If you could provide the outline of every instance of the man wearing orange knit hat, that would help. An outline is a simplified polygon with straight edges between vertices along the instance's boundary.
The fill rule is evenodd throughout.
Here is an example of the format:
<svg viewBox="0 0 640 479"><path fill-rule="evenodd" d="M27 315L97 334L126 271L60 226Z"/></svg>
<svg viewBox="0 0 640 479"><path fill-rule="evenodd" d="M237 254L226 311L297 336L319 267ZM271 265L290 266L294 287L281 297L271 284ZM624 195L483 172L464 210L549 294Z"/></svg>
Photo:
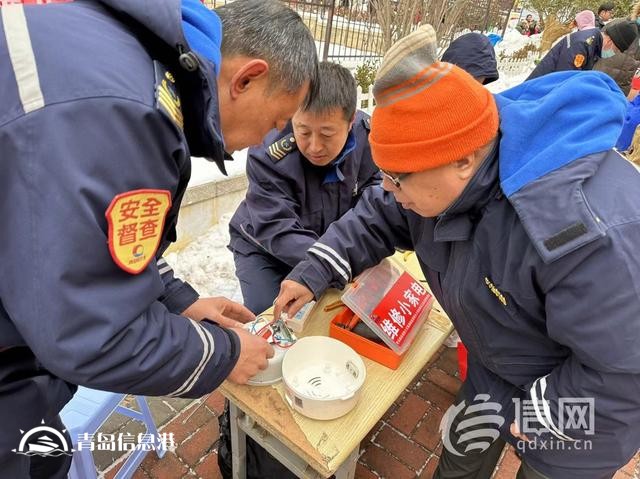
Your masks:
<svg viewBox="0 0 640 479"><path fill-rule="evenodd" d="M469 351L468 377L441 424L443 449L435 478L489 478L506 441L514 446L523 460L517 478L608 479L631 459L640 446L640 257L635 249L640 241L640 174L612 148L621 133L626 101L611 78L598 72L562 72L546 75L494 96L460 68L437 60L435 31L425 25L393 46L385 56L373 88L377 106L372 116L370 142L374 161L383 171L383 186L367 190L356 207L329 228L282 284L274 312L293 314L312 297L319 298L328 287L343 288L353 277L394 252L394 248L414 249L431 289L451 319Z"/></svg>

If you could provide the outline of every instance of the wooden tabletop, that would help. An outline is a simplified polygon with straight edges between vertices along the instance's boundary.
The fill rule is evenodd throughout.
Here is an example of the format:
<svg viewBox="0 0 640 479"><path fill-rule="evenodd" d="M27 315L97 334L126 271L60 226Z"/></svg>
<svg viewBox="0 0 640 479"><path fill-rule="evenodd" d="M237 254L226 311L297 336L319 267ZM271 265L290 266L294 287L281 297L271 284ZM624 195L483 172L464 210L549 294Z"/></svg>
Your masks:
<svg viewBox="0 0 640 479"><path fill-rule="evenodd" d="M366 379L357 405L352 411L340 418L328 421L312 420L291 409L285 401L282 381L272 386L240 386L226 381L220 388L222 394L255 420L263 428L282 442L322 475L326 477L331 476L358 445L421 370L451 332L453 326L436 303L397 370L393 370L363 357L367 372ZM338 311L323 312L324 306L340 298L341 291L329 290L318 303L306 322L304 331L297 336L328 335L330 321ZM410 258L406 265L416 278L423 278L414 259Z"/></svg>

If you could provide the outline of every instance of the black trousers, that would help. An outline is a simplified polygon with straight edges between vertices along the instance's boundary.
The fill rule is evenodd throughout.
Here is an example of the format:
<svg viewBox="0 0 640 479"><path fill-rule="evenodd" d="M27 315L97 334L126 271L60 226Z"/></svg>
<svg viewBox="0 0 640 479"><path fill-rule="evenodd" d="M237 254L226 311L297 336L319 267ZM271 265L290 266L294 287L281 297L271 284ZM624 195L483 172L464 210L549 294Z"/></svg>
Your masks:
<svg viewBox="0 0 640 479"><path fill-rule="evenodd" d="M269 453L251 438L246 436L246 463L247 479L296 479L297 477ZM224 412L218 417L219 425L220 437L218 445L218 463L223 479L232 479L232 452L231 448L229 403L225 400L225 405Z"/></svg>
<svg viewBox="0 0 640 479"><path fill-rule="evenodd" d="M259 314L271 307L280 290L280 283L291 270L290 266L266 254L257 251L246 254L234 251L234 260L236 268L236 275L240 283L244 305L255 314Z"/></svg>
<svg viewBox="0 0 640 479"><path fill-rule="evenodd" d="M481 412L468 414L457 414L453 420L449 429L450 444L458 445L453 452L444 446L438 466L434 474L433 479L487 479L491 477L506 443L499 435L483 452L472 449L462 455L458 455L476 438L466 441L460 441L461 436L474 428L467 428L457 431L458 426L462 420L468 420L480 416ZM550 479L536 471L523 461L515 479ZM465 398L463 385L456 398L454 405L460 404ZM485 426L479 425L476 430Z"/></svg>

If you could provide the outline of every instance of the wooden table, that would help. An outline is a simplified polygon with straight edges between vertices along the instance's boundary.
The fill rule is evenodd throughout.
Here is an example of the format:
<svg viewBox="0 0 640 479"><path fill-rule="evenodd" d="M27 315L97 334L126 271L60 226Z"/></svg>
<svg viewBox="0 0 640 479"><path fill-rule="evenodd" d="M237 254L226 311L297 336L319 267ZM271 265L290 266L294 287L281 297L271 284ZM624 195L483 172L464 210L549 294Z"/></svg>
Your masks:
<svg viewBox="0 0 640 479"><path fill-rule="evenodd" d="M314 420L301 415L289 407L284 398L284 390L281 381L272 386L241 386L226 381L220 390L230 402L234 478L244 479L246 475L245 450L245 435L249 435L299 477L308 478L328 477L334 474L337 479L353 478L359 453L359 444L426 364L452 330L452 325L436 303L428 319L422 327L398 369L393 370L363 357L367 371L367 375L358 404L351 412L340 418L328 421ZM323 306L340 298L341 292L331 289L323 297L307 320L303 333L297 336L328 335L330 320L338 311L323 312ZM417 278L422 278L415 261L409 260L408 268Z"/></svg>

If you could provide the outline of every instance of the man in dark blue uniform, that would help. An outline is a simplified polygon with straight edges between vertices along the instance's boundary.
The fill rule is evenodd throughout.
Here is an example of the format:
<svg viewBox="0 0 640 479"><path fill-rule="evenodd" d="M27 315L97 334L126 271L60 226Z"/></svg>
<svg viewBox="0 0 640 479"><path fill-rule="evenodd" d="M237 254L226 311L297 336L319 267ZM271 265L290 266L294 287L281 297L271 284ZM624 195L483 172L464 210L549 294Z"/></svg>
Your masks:
<svg viewBox="0 0 640 479"><path fill-rule="evenodd" d="M602 31L596 28L580 30L566 36L555 45L542 59L526 80L529 80L552 72L570 70L591 70L596 62L600 57L607 58L621 52L625 52L637 38L638 30L635 22L621 19L610 22Z"/></svg>
<svg viewBox="0 0 640 479"><path fill-rule="evenodd" d="M230 248L234 254L237 276L240 282L245 306L257 314L270 307L278 292L281 281L332 223L353 207L368 186L379 183L379 172L372 160L368 141L369 117L364 112L356 111L356 84L350 72L337 64L322 62L319 68L319 92L314 103L296 113L288 126L282 131L272 131L265 139L262 146L250 149L247 170L249 181L248 192L230 222Z"/></svg>
<svg viewBox="0 0 640 479"><path fill-rule="evenodd" d="M245 306L257 314L270 307L279 290L280 283L330 225L353 207L367 188L380 182L379 170L372 161L368 139L369 131L369 116L356 109L357 91L355 81L349 70L337 64L324 62L319 65L318 92L314 101L297 112L284 130L271 132L260 147L250 149L247 170L249 185L247 195L230 222L230 248L233 252ZM249 478L296 477L251 439L247 438L247 474ZM231 478L231 454L227 408L220 420L221 436L218 459L223 476Z"/></svg>
<svg viewBox="0 0 640 479"><path fill-rule="evenodd" d="M303 101L318 71L314 40L298 15L275 0L238 0L213 13L195 0L157 0L151 3L132 0L58 1L1 4L0 9L0 149L3 158L0 179L0 265L0 476L14 479L66 477L70 456L48 457L19 454L20 433L43 424L62 430L58 414L78 386L143 395L169 395L192 398L208 393L226 379L242 383L266 365L272 347L235 325L254 317L247 309L224 298L200 298L195 290L177 278L160 255L175 238L177 215L191 171L190 154L214 160L222 170L226 153L258 143L271 128L284 126Z"/></svg>
<svg viewBox="0 0 640 479"><path fill-rule="evenodd" d="M457 66L435 60L437 42L433 28L427 25L401 40L385 56L372 90L378 103L372 117L370 142L374 160L383 173L383 188L370 188L351 211L333 224L285 279L273 312L294 314L306 301L320 297L328 287L341 288L354 277L394 252L394 247L414 249L430 288L452 321L469 352L468 374L455 405L445 415L441 426L444 448L434 478L489 479L506 441L518 449L522 460L518 479L609 479L635 455L640 445L640 281L640 173L614 149L626 110L626 100L612 78L599 72L557 72L525 83L494 96ZM379 319L392 340L405 320L402 314ZM406 293L425 294L418 283Z"/></svg>

